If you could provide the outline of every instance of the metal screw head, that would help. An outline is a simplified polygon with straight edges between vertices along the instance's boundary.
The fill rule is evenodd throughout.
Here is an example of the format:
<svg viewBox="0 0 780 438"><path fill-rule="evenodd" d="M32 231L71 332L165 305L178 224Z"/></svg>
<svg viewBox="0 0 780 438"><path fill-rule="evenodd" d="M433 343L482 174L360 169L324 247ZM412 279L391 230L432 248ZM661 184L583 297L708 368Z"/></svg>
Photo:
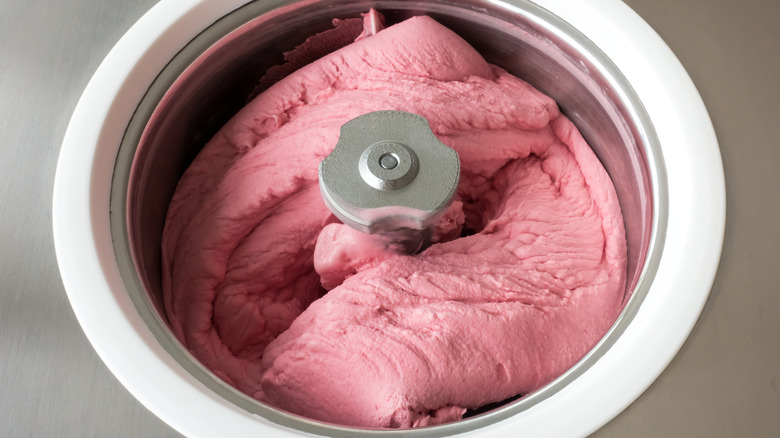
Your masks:
<svg viewBox="0 0 780 438"><path fill-rule="evenodd" d="M380 141L370 146L361 154L358 165L360 174L364 181L372 187L382 190L396 190L406 186L416 178L419 168L418 160L414 151L405 145L394 141Z"/></svg>
<svg viewBox="0 0 780 438"><path fill-rule="evenodd" d="M401 111L379 111L362 115L344 124L341 129L339 141L332 152L319 165L320 188L326 204L342 222L364 232L371 233L408 228L422 230L428 228L444 213L454 197L459 179L460 165L457 153L439 141L432 132L425 117Z"/></svg>
<svg viewBox="0 0 780 438"><path fill-rule="evenodd" d="M379 163L382 168L388 170L394 169L398 164L399 157L395 156L394 154L388 153L389 154L382 155L379 160Z"/></svg>

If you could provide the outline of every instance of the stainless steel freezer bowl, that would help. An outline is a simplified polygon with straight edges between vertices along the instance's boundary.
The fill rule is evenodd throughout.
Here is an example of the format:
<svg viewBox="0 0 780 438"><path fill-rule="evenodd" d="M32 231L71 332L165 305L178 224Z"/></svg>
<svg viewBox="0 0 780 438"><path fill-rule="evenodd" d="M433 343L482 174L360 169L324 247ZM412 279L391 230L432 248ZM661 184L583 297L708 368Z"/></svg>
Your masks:
<svg viewBox="0 0 780 438"><path fill-rule="evenodd" d="M628 326L649 289L661 253L666 225L666 187L663 160L650 120L625 78L602 52L570 25L529 1L515 0L503 3L475 0L461 2L439 1L393 1L353 2L334 0L296 1L254 1L217 20L189 43L163 69L142 100L128 126L117 157L112 188L111 221L115 252L126 286L137 309L159 342L185 369L219 395L246 410L293 429L331 436L383 435L442 436L478 429L518 413L545 399L575 379L603 355ZM390 25L413 15L428 14L463 37L493 63L499 65L554 98L587 139L614 181L624 217L628 246L627 305L618 320L597 346L568 372L540 390L499 407L455 423L412 430L368 430L330 425L292 415L261 403L241 393L204 368L170 333L161 305L160 243L166 209L179 177L208 139L244 104L257 80L269 67L282 63L282 53L303 42L307 36L330 28L332 17L355 17L372 7L381 10Z"/></svg>

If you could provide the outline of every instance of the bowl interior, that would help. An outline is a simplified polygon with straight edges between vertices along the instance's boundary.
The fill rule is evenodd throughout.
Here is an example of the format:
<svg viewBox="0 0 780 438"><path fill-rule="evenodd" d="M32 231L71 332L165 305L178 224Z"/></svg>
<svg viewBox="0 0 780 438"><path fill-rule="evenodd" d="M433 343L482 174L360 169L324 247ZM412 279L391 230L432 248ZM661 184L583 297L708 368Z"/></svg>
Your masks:
<svg viewBox="0 0 780 438"><path fill-rule="evenodd" d="M291 427L329 435L350 435L354 430L307 421L265 406L235 391L204 368L173 337L167 327L162 306L160 243L167 207L180 176L208 140L245 102L260 78L269 67L283 63L283 53L302 43L308 36L332 28L332 18L358 17L372 6L384 14L389 25L414 15L428 14L463 37L490 61L516 75L556 100L564 113L572 120L594 150L614 182L625 222L628 252L626 301L636 307L646 291L639 283L650 281L648 262L659 225L657 196L662 162L649 119L625 79L598 49L562 20L530 2L519 0L508 4L477 0L468 3L392 1L352 2L327 0L298 2L254 1L217 21L191 41L170 62L151 85L128 126L116 161L111 202L112 229L117 257L128 291L142 316L160 342L190 372L222 396L244 408ZM473 429L510 416L549 396L589 366L585 359L561 379L531 395L498 407L488 407L471 418L454 424L420 429L421 434L440 435ZM618 336L631 319L624 314L606 337ZM611 345L606 338L590 353L595 358Z"/></svg>

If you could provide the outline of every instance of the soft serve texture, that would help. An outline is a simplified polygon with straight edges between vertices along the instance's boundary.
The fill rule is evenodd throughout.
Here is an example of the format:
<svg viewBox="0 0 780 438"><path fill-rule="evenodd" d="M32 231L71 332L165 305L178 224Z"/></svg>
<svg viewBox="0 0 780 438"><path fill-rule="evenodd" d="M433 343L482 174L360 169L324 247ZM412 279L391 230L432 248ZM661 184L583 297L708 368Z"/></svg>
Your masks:
<svg viewBox="0 0 780 438"><path fill-rule="evenodd" d="M431 18L420 15L366 36L294 71L254 98L213 137L185 172L170 203L162 240L164 305L172 331L204 365L233 386L263 402L306 418L353 427L408 428L457 421L469 410L539 389L568 370L604 336L625 304L626 242L620 206L611 180L590 147L552 99L483 58L469 43ZM459 152L462 175L453 206L434 228L434 243L418 255L403 255L382 250L372 239L339 223L323 203L318 185L317 165L336 145L341 125L362 114L382 110L400 110L422 115L440 141Z"/></svg>

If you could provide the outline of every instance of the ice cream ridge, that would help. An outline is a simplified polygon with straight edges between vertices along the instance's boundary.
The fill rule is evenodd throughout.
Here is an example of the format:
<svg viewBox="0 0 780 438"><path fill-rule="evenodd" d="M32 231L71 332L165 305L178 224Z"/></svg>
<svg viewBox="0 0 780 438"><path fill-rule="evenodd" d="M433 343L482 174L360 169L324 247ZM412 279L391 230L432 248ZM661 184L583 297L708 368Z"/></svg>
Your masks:
<svg viewBox="0 0 780 438"><path fill-rule="evenodd" d="M355 41L295 70L256 96L213 137L182 176L169 206L162 242L164 304L171 330L204 365L236 388L262 402L297 415L339 425L376 428L410 428L456 421L472 409L535 391L567 371L598 342L614 322L625 304L626 246L623 222L614 186L593 152L553 100L485 59L462 38L427 16L415 17L380 30L372 12ZM360 115L382 110L406 111L426 118L436 138L459 153L461 173L455 198L447 213L433 226L433 244L413 256L382 250L362 234L340 223L325 206L318 185L318 165L338 143L340 126Z"/></svg>

